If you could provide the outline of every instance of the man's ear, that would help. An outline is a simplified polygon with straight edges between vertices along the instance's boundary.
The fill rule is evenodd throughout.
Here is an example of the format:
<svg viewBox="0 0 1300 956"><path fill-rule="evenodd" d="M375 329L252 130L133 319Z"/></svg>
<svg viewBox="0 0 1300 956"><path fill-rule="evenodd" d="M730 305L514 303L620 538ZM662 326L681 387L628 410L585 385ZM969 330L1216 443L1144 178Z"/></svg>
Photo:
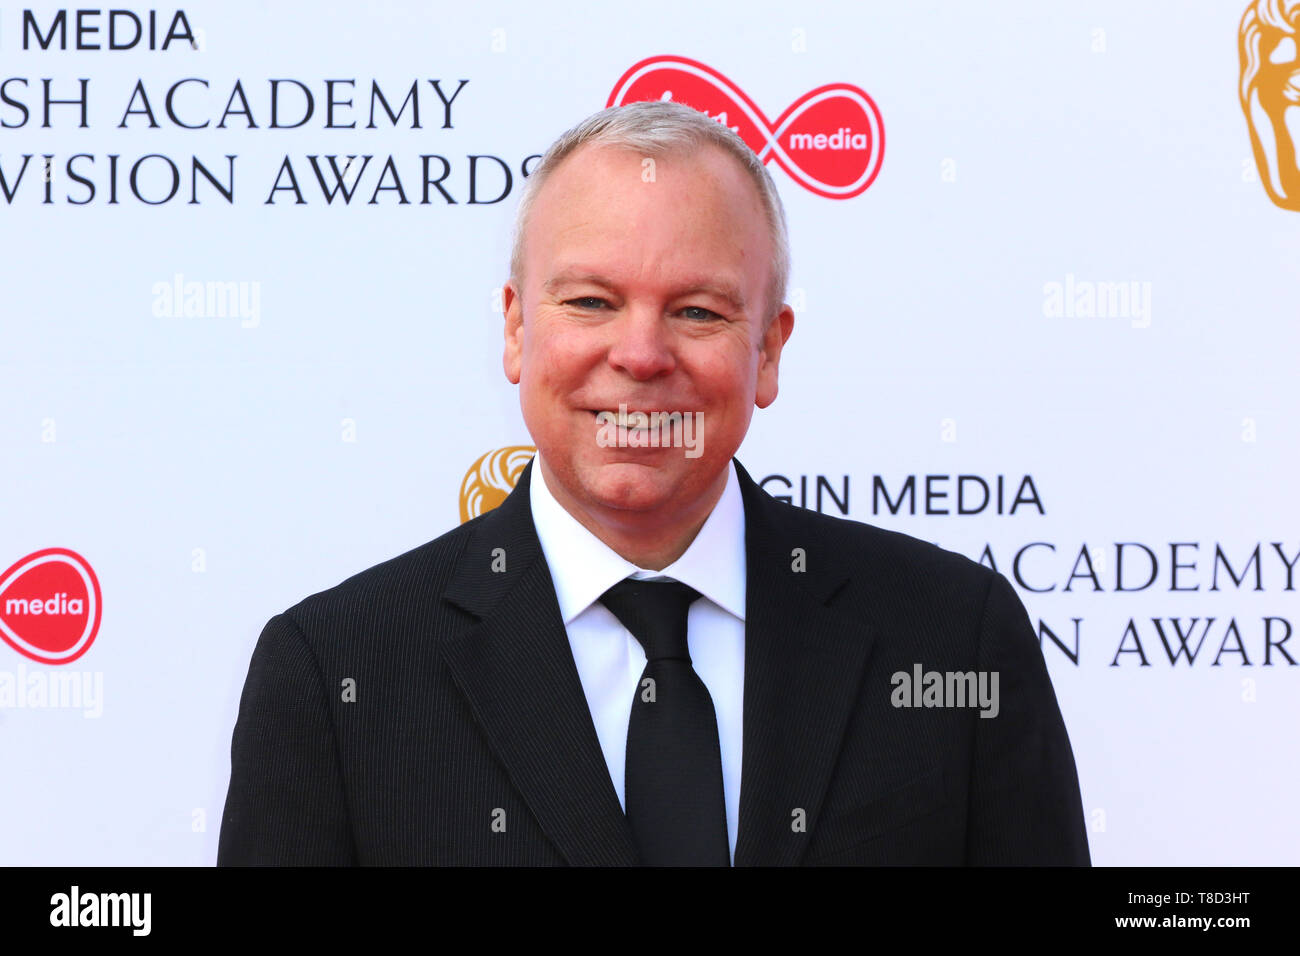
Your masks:
<svg viewBox="0 0 1300 956"><path fill-rule="evenodd" d="M523 341L523 315L522 300L514 284L514 280L508 280L503 287L504 341L503 367L507 378L512 384L520 384Z"/></svg>
<svg viewBox="0 0 1300 956"><path fill-rule="evenodd" d="M780 312L770 321L759 345L759 362L757 373L755 404L758 408L765 408L774 402L778 391L778 369L781 352L793 329L794 315L792 308L787 304L783 304Z"/></svg>

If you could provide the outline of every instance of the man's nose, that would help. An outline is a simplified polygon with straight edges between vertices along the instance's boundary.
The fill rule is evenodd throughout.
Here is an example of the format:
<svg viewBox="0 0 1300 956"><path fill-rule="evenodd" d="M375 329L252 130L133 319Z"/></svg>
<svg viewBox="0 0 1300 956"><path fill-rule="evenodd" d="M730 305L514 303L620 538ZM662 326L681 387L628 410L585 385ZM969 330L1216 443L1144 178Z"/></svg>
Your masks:
<svg viewBox="0 0 1300 956"><path fill-rule="evenodd" d="M675 358L672 349L672 332L666 316L658 308L639 306L628 308L611 327L613 338L608 355L609 364L639 380L647 379L671 370L675 367Z"/></svg>

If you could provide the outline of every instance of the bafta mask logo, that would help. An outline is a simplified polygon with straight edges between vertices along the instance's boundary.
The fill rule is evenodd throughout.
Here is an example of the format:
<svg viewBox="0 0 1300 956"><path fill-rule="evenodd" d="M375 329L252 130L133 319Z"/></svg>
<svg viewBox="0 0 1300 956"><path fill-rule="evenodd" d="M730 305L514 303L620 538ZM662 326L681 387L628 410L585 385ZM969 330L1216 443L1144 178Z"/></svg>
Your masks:
<svg viewBox="0 0 1300 956"><path fill-rule="evenodd" d="M1296 44L1300 36L1300 0L1254 0L1244 13L1239 32L1241 73L1239 95L1249 126L1252 145L1259 174L1272 201L1283 209L1300 211L1300 155L1296 152L1300 138L1300 58Z"/></svg>
<svg viewBox="0 0 1300 956"><path fill-rule="evenodd" d="M536 449L531 446L510 446L490 451L475 461L463 479L459 495L461 524L499 506L515 486L521 473L536 453Z"/></svg>

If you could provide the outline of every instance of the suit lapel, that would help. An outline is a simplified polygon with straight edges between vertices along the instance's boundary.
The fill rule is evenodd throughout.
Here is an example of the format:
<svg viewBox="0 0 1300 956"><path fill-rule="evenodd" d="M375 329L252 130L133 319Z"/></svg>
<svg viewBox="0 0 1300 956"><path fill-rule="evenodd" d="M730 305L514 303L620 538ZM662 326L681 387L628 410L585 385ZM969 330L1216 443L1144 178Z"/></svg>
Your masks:
<svg viewBox="0 0 1300 956"><path fill-rule="evenodd" d="M841 740L856 701L863 670L874 636L863 615L831 603L849 577L836 569L836 556L805 514L782 505L757 486L736 461L745 510L747 567L742 775L736 865L792 865L798 863L806 847L834 768ZM795 549L803 549L807 569L795 571ZM794 828L801 809L808 832Z"/></svg>
<svg viewBox="0 0 1300 956"><path fill-rule="evenodd" d="M610 778L560 614L552 580L537 537L529 502L530 462L512 492L500 506L482 517L459 559L457 571L444 596L480 619L478 625L444 642L444 655L452 674L512 780L548 837L572 865L615 865L639 863L633 838ZM505 571L492 571L494 556L505 558Z"/></svg>
<svg viewBox="0 0 1300 956"><path fill-rule="evenodd" d="M477 625L444 642L444 655L452 674L510 776L546 834L570 863L581 865L631 865L640 862L632 836L611 781L559 611L552 581L537 537L529 503L530 463L503 504L482 517L467 543L444 597L479 618ZM831 603L848 578L835 570L835 557L801 512L785 508L760 489L736 461L745 512L747 565L742 782L735 865L790 865L798 863L810 836L792 825L801 809L811 832L822 803L870 650L874 632L861 616ZM807 570L793 570L795 548L805 550ZM496 548L505 559L505 571L491 570Z"/></svg>

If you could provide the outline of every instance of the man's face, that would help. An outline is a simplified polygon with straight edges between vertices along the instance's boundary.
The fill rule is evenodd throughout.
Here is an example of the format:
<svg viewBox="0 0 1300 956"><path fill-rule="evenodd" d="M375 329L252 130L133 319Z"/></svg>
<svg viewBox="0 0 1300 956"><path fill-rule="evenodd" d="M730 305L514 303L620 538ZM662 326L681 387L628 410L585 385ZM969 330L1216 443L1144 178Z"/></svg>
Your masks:
<svg viewBox="0 0 1300 956"><path fill-rule="evenodd" d="M521 286L505 285L505 370L510 382L520 385L521 410L557 499L572 511L575 506L598 523L645 528L712 504L726 482L726 470L748 427L754 406L767 407L777 396L777 361L794 319L788 306L769 324L765 322L772 249L758 191L736 161L717 148L647 160L634 151L587 145L566 158L536 195L524 242ZM683 447L620 447L598 441L601 411L617 413L621 404L633 411L696 413L700 454L690 458Z"/></svg>

